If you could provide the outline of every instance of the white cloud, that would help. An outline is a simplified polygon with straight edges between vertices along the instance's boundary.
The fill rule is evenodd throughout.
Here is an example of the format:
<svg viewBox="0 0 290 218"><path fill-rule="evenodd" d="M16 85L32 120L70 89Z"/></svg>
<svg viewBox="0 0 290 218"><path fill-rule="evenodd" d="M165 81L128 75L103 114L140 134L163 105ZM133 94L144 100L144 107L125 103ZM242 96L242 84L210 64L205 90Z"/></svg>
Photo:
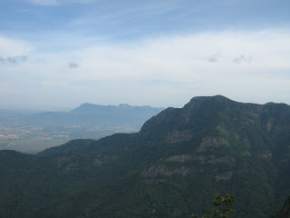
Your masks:
<svg viewBox="0 0 290 218"><path fill-rule="evenodd" d="M6 100L8 95L10 104L31 104L36 101L40 104L58 104L62 106L73 105L86 101L101 103L115 103L126 102L134 104L171 105L181 105L196 95L207 95L222 94L238 100L259 102L272 101L284 101L290 103L290 31L280 30L267 30L263 31L254 31L236 32L232 31L203 33L155 38L127 43L93 43L89 45L83 45L78 41L73 40L68 43L81 44L77 49L45 52L40 50L32 52L29 61L13 68L8 66L0 74L0 98ZM67 67L72 63L79 67L73 69ZM8 85L9 90L5 89Z"/></svg>
<svg viewBox="0 0 290 218"><path fill-rule="evenodd" d="M22 40L13 39L6 37L0 35L0 56L7 56L5 57L12 56L23 56L30 52L32 49L31 45L29 43Z"/></svg>

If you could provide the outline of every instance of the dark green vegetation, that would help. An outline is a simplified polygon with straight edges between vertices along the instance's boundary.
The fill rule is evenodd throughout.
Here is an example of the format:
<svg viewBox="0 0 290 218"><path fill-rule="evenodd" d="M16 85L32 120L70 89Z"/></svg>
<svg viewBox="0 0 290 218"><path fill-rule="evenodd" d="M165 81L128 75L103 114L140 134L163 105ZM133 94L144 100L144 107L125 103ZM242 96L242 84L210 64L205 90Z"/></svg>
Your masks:
<svg viewBox="0 0 290 218"><path fill-rule="evenodd" d="M281 211L280 210L276 218L289 218L290 216L290 196L287 201L285 203Z"/></svg>
<svg viewBox="0 0 290 218"><path fill-rule="evenodd" d="M225 194L227 195L220 195L215 198L213 204L213 208L212 208L205 213L205 214L200 217L203 218L231 218L234 212L233 206L234 202L234 197L229 194ZM194 215L193 214L192 218L198 218L198 216Z"/></svg>
<svg viewBox="0 0 290 218"><path fill-rule="evenodd" d="M0 150L8 149L31 153L36 153L50 147L62 144L70 140L84 138L98 139L119 132L129 133L139 131L144 122L161 111L161 108L155 108L147 106L131 106L126 104L115 106L96 105L86 103L73 110L66 112L43 112L41 113L25 111L6 111L0 110Z"/></svg>
<svg viewBox="0 0 290 218"><path fill-rule="evenodd" d="M10 151L0 151L0 217L31 218L78 218L82 217L97 218L188 218L195 214L200 217L211 204L211 199L219 193L232 193L235 197L235 218L267 218L277 213L290 192L290 106L271 103L264 105L238 103L221 96L213 97L195 97L182 109L168 108L145 123L140 132L133 134L118 134L98 140L76 140L56 148L49 149L36 155L26 155Z"/></svg>

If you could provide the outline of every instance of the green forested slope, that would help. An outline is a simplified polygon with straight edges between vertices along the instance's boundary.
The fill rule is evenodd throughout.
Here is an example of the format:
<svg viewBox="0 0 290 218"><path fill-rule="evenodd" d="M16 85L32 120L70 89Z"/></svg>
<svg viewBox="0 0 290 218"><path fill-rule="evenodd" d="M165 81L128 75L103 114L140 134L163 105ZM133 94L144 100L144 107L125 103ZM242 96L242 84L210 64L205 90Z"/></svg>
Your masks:
<svg viewBox="0 0 290 218"><path fill-rule="evenodd" d="M195 97L181 109L169 108L146 122L139 133L131 134L119 134L96 141L92 140L76 140L56 148L50 149L33 156L8 151L0 152L0 217L32 218L36 217L77 218L81 217L120 218L155 217L162 218L179 217L187 218L194 214L200 214L211 205L211 200L217 193L232 193L235 197L235 218L266 218L277 212L290 192L290 106L273 103L262 105L238 103L221 96L213 97Z"/></svg>

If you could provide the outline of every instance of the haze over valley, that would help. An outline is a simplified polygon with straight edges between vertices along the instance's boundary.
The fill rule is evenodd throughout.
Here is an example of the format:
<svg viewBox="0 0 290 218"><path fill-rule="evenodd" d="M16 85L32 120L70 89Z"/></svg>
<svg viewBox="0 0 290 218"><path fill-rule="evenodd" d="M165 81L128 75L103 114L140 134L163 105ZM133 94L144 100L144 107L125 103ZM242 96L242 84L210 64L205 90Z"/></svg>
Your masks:
<svg viewBox="0 0 290 218"><path fill-rule="evenodd" d="M122 104L117 106L108 106L85 103L72 110L65 112L50 112L8 111L0 110L0 150L15 150L30 153L36 153L53 146L59 145L74 139L98 139L105 136L111 135L114 133L121 132L126 133L139 131L144 122L161 111L161 108L155 108L147 106L131 106L126 104Z"/></svg>

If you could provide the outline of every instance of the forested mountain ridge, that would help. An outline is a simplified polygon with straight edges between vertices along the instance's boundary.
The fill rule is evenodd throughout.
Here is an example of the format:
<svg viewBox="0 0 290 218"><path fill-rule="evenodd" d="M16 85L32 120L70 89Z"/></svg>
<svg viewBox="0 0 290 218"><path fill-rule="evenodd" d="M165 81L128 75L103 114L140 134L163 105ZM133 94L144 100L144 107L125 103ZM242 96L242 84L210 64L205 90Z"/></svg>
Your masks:
<svg viewBox="0 0 290 218"><path fill-rule="evenodd" d="M7 151L0 152L0 217L32 218L37 217L113 217L129 217L188 218L193 214L200 214L210 206L211 200L217 193L232 193L236 199L234 218L267 218L276 213L290 193L290 105L269 103L264 105L239 103L221 96L212 97L195 97L182 108L168 108L145 123L140 132L132 134L118 134L98 140L76 140L55 148L46 150L36 155L28 155Z"/></svg>

